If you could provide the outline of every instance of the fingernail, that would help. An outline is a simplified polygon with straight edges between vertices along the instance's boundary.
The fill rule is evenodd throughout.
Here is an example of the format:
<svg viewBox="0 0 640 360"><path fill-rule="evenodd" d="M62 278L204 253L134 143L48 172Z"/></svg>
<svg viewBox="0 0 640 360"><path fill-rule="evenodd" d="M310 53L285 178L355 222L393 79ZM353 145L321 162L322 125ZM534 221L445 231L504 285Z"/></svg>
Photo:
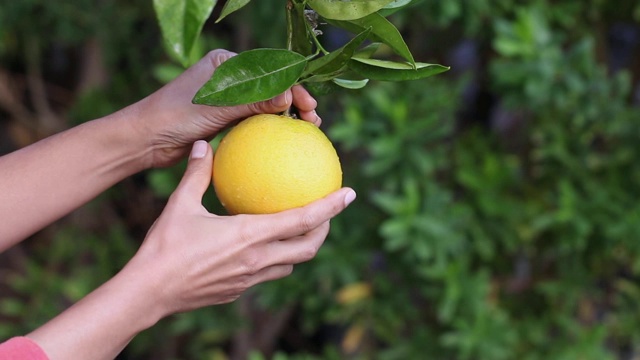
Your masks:
<svg viewBox="0 0 640 360"><path fill-rule="evenodd" d="M344 199L345 207L347 206L355 200L356 196L356 194L354 190L350 189L346 194Z"/></svg>
<svg viewBox="0 0 640 360"><path fill-rule="evenodd" d="M277 107L283 107L288 105L290 101L289 100L290 93L291 92L287 91L284 93L279 95L273 99L272 100L272 104Z"/></svg>
<svg viewBox="0 0 640 360"><path fill-rule="evenodd" d="M191 153L191 158L202 158L206 155L208 144L205 140L199 140L194 143Z"/></svg>

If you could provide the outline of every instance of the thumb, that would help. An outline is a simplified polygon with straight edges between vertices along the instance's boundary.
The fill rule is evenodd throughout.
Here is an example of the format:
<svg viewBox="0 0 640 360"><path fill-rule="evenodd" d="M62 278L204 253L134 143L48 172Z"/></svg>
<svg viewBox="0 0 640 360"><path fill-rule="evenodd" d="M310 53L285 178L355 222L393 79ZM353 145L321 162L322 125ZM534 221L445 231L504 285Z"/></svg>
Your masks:
<svg viewBox="0 0 640 360"><path fill-rule="evenodd" d="M283 93L269 100L253 103L229 107L216 116L216 117L224 122L230 122L257 114L274 114L282 112L289 108L293 103L292 89L288 89ZM210 107L205 107L205 109L213 109Z"/></svg>
<svg viewBox="0 0 640 360"><path fill-rule="evenodd" d="M263 113L278 113L284 111L290 107L293 103L293 99L292 90L288 89L283 93L269 100L259 102L251 104L246 105L249 112L258 114Z"/></svg>
<svg viewBox="0 0 640 360"><path fill-rule="evenodd" d="M179 184L174 193L180 197L184 197L189 201L194 201L200 203L204 194L208 188L211 182L213 153L209 144L203 140L198 140L193 145L189 158L187 168Z"/></svg>
<svg viewBox="0 0 640 360"><path fill-rule="evenodd" d="M279 213L260 215L259 221L265 221L264 226L255 226L262 229L264 236L269 239L283 239L307 233L333 218L345 209L349 204L355 200L356 194L354 190L350 188L343 188L334 192L319 200L313 202L305 206L283 211Z"/></svg>

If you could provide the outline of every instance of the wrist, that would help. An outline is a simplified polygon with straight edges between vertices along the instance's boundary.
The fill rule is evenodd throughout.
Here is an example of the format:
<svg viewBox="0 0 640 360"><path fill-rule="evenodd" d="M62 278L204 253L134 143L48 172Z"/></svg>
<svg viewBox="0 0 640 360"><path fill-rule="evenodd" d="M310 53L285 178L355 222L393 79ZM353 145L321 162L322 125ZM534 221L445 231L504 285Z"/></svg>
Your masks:
<svg viewBox="0 0 640 360"><path fill-rule="evenodd" d="M61 314L27 335L45 351L51 359L112 359L139 333L155 325L162 317L161 307L157 304L154 295L154 289L147 280L144 273L126 267L122 271Z"/></svg>
<svg viewBox="0 0 640 360"><path fill-rule="evenodd" d="M145 127L145 111L136 103L98 120L95 122L104 122L109 124L108 128L113 130L109 147L121 149L121 153L120 157L121 161L120 167L125 169L125 177L150 168L153 166L152 128Z"/></svg>
<svg viewBox="0 0 640 360"><path fill-rule="evenodd" d="M170 97L171 93L162 88L150 96L141 100L125 109L129 114L135 114L131 119L130 124L139 144L144 147L144 157L140 159L144 169L168 167L175 164L187 154L192 142L199 139L189 140L184 138L183 130L188 126L187 122L195 115L185 111Z"/></svg>
<svg viewBox="0 0 640 360"><path fill-rule="evenodd" d="M162 281L157 274L152 271L153 267L137 261L138 260L135 256L112 280L118 283L117 287L127 292L126 301L129 305L132 313L138 321L136 332L143 331L152 327L163 318L169 315L167 308L162 300Z"/></svg>

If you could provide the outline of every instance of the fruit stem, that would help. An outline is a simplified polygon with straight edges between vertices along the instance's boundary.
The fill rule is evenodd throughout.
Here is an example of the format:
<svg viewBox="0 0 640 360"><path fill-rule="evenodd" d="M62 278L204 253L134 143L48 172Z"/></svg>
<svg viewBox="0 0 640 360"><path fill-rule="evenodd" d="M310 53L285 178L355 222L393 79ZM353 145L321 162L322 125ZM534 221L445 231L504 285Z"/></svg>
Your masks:
<svg viewBox="0 0 640 360"><path fill-rule="evenodd" d="M287 50L293 51L293 19L294 7L293 0L287 0L286 9L287 32L287 40L286 44Z"/></svg>
<svg viewBox="0 0 640 360"><path fill-rule="evenodd" d="M287 33L287 37L286 44L287 50L292 51L293 49L293 21L294 7L293 0L287 0L286 9ZM288 107L283 113L284 116L291 117L291 107Z"/></svg>
<svg viewBox="0 0 640 360"><path fill-rule="evenodd" d="M309 36L307 20L305 19L304 10L306 6L306 0L287 0L285 9L286 11L286 23L287 29L286 46L287 50L296 52L306 56L311 56L313 44ZM292 106L284 111L283 115L291 117L295 116L296 109Z"/></svg>

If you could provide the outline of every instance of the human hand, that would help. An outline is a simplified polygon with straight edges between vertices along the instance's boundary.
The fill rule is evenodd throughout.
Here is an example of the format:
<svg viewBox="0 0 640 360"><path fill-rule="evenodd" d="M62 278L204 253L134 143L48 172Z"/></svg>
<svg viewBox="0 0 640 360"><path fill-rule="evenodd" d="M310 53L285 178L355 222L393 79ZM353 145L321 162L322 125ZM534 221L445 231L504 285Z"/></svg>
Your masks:
<svg viewBox="0 0 640 360"><path fill-rule="evenodd" d="M210 185L213 151L205 141L199 141L194 144L184 177L170 198L164 211L152 227L139 251L124 270L143 274L155 287L153 300L161 307L161 317L174 313L234 301L248 288L259 283L284 277L291 273L295 264L313 259L329 231L329 220L341 212L355 197L353 190L345 187L307 206L269 215L251 215L219 216L208 212L201 203L202 196Z"/></svg>
<svg viewBox="0 0 640 360"><path fill-rule="evenodd" d="M318 102L301 86L295 86L273 99L252 104L228 107L218 107L192 104L192 100L197 91L211 76L217 67L235 54L225 50L218 49L212 51L173 81L148 97L132 106L137 115L137 126L142 137L147 139L150 156L147 162L150 167L162 167L174 164L188 152L191 145L198 139L211 139L220 131L232 123L255 114L266 113L276 113L284 111L292 105L298 109L300 117L319 126L321 121L315 110Z"/></svg>

